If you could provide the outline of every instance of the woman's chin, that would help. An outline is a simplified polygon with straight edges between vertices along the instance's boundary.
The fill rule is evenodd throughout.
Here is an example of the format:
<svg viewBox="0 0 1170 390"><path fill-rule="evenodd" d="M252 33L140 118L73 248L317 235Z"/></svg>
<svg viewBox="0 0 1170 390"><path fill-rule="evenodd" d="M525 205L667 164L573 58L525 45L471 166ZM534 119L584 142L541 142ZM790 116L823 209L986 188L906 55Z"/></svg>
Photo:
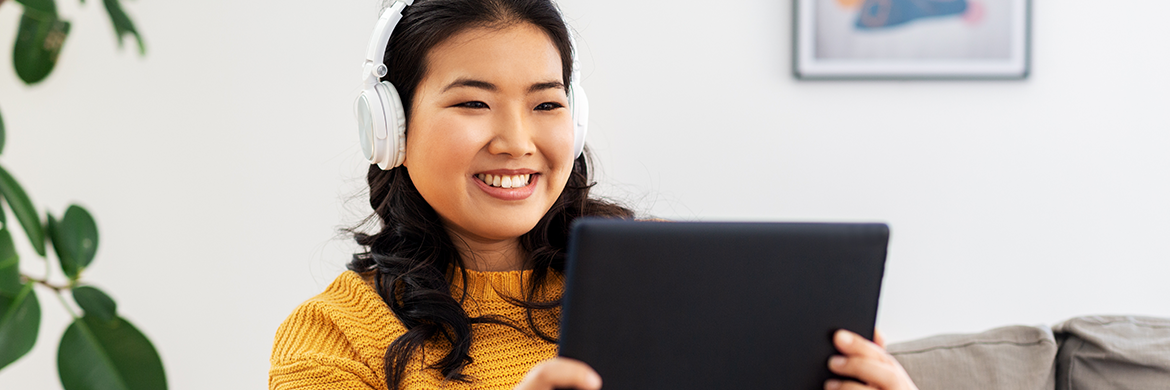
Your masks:
<svg viewBox="0 0 1170 390"><path fill-rule="evenodd" d="M465 218L458 220L443 218L443 223L448 230L456 235L458 239L467 240L470 245L487 244L512 241L530 232L539 222L543 217L543 213L536 215L535 211L506 209L504 210L484 210L475 214L473 218ZM492 218L486 218L490 214L498 217Z"/></svg>
<svg viewBox="0 0 1170 390"><path fill-rule="evenodd" d="M533 220L492 221L481 225L484 229L477 229L483 234L476 234L491 241L507 241L519 238L532 230L539 221L539 219Z"/></svg>

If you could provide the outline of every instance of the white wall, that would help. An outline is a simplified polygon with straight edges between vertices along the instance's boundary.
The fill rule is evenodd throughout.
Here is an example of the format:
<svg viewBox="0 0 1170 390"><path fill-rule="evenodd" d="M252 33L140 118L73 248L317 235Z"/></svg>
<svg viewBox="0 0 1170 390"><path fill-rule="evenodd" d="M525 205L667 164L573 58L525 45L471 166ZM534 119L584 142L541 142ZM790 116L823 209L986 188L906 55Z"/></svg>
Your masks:
<svg viewBox="0 0 1170 390"><path fill-rule="evenodd" d="M562 0L563 8L581 34L585 81L592 105L590 141L602 164L603 190L648 214L677 219L888 221L894 231L878 325L895 341L949 332L972 332L1009 324L1051 324L1074 315L1116 313L1170 317L1170 244L1170 152L1168 23L1169 3L1144 1L1035 0L1033 78L1020 82L797 82L790 77L790 1L771 0L602 2ZM150 45L145 59L117 47L101 4L61 1L58 5L74 26L58 67L46 82L28 89L16 80L6 48L0 73L0 107L9 133L0 163L20 179L39 207L59 213L72 201L84 203L98 219L102 247L86 278L116 297L120 309L160 347L172 389L263 388L274 329L297 304L323 289L344 266L355 246L335 237L335 228L356 222L369 209L357 195L364 170L354 138L350 105L358 86L358 66L380 2L373 0L335 2L210 0L194 3L147 1L125 3ZM55 352L68 317L50 294L40 291L44 320L36 350L0 373L0 388L56 389ZM13 43L20 7L11 0L0 6L0 46ZM44 266L26 255L23 269L39 276Z"/></svg>

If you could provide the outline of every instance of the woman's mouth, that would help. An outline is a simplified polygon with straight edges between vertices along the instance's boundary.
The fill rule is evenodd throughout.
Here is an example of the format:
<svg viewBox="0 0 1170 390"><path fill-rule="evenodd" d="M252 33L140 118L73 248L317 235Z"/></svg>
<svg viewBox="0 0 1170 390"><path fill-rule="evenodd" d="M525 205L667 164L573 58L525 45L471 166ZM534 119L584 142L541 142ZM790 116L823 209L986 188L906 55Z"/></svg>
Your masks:
<svg viewBox="0 0 1170 390"><path fill-rule="evenodd" d="M533 171L528 170L520 171L525 173L519 174L505 174L508 173L515 173L516 171L509 172L502 170L503 172L475 174L472 180L477 181L476 186L489 196L506 201L517 201L526 199L536 191L537 183L540 179L541 175Z"/></svg>
<svg viewBox="0 0 1170 390"><path fill-rule="evenodd" d="M532 174L510 175L502 175L484 174L482 173L475 176L477 179L491 187L502 188L506 189L523 187L527 186L530 182Z"/></svg>

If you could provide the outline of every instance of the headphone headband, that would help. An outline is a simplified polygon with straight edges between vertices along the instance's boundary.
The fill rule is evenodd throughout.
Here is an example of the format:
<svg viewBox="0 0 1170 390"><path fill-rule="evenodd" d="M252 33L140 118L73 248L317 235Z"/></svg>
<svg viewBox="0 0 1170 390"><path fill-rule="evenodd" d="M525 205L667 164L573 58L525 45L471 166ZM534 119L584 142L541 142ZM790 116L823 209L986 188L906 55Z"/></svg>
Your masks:
<svg viewBox="0 0 1170 390"><path fill-rule="evenodd" d="M402 17L402 13L406 6L412 5L415 0L396 0L387 10L382 13L375 26L373 37L368 45L365 62L363 68L363 82L368 85L376 84L387 72L384 58L387 46L393 30Z"/></svg>

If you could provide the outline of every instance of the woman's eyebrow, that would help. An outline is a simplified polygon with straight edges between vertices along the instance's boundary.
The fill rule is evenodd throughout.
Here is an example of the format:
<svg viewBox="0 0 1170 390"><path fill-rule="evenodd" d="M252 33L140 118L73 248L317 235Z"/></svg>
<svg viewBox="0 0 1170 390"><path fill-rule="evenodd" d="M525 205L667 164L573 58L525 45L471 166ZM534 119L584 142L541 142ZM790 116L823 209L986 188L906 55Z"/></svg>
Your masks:
<svg viewBox="0 0 1170 390"><path fill-rule="evenodd" d="M562 82L558 81L547 81L549 82L536 83L529 87L528 93L532 93L541 91L549 89L556 89L567 90L565 86Z"/></svg>
<svg viewBox="0 0 1170 390"><path fill-rule="evenodd" d="M467 78L461 78L454 81L443 88L442 93L452 89L464 87L481 89L493 92L498 91L499 88L494 84L485 81ZM532 84L528 89L528 94L550 89L557 89L566 90L565 85L559 81L547 81Z"/></svg>
<svg viewBox="0 0 1170 390"><path fill-rule="evenodd" d="M451 89L461 87L466 87L482 89L489 91L497 91L498 87L491 83L484 81L465 78L460 78L449 84L443 88L442 92L445 92Z"/></svg>

